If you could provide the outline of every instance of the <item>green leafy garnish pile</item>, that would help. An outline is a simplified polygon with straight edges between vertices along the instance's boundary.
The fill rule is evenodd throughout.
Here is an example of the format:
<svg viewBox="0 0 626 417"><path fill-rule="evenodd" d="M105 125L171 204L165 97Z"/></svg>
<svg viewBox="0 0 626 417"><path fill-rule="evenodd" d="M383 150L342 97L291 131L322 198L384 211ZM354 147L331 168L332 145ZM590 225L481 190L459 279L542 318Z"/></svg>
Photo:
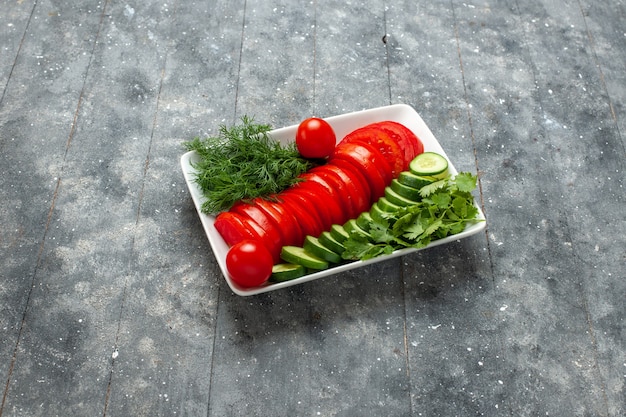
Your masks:
<svg viewBox="0 0 626 417"><path fill-rule="evenodd" d="M196 151L201 159L192 165L197 171L195 180L206 199L202 206L202 212L209 214L214 214L227 210L237 201L269 196L291 186L298 181L298 176L312 167L313 162L301 157L294 143L283 145L269 136L271 126L267 124L256 124L250 117L242 116L242 124L229 127L221 125L218 136L201 139L197 137L183 144L188 151Z"/></svg>
<svg viewBox="0 0 626 417"><path fill-rule="evenodd" d="M448 177L434 182L425 186L420 189L421 201L414 205L400 208L394 212L384 213L382 220L373 221L368 232L372 238L357 234L351 234L349 239L344 242L346 249L341 256L346 260L369 259L382 255L390 254L396 250L404 248L421 248L427 246L432 241L462 232L468 223L474 223L480 221L477 217L479 211L474 205L474 200L471 192L476 188L476 176L469 173L460 173L454 177Z"/></svg>

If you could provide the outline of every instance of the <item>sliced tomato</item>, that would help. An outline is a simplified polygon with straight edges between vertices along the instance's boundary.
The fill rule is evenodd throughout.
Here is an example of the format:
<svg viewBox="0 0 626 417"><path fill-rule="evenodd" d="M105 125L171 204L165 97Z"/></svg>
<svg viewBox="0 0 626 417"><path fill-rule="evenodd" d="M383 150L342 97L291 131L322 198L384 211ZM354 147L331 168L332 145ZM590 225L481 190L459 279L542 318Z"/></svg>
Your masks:
<svg viewBox="0 0 626 417"><path fill-rule="evenodd" d="M261 241L267 248L270 252L275 262L280 261L280 251L284 243L283 239L277 225L261 210L257 207L251 204L243 202L238 202L230 210L231 213L240 215L242 221L259 234Z"/></svg>
<svg viewBox="0 0 626 417"><path fill-rule="evenodd" d="M348 206L351 210L351 218L355 218L364 211L368 211L370 207L369 200L370 196L369 187L365 190L361 183L355 175L351 171L347 171L344 169L333 164L326 164L316 168L318 171L327 173L333 177L343 185L345 194L344 201L347 197Z"/></svg>
<svg viewBox="0 0 626 417"><path fill-rule="evenodd" d="M359 171L349 166L342 167L335 165L331 165L349 178L349 182L354 188L357 195L355 199L359 214L365 211L369 211L371 207L371 189L370 189L366 179Z"/></svg>
<svg viewBox="0 0 626 417"><path fill-rule="evenodd" d="M336 167L341 169L347 173L353 178L353 182L357 182L360 184L360 188L363 192L367 200L369 207L374 202L372 198L372 191L369 183L367 179L363 174L360 169L355 166L347 161L342 159L334 159L332 163L328 163L327 165Z"/></svg>
<svg viewBox="0 0 626 417"><path fill-rule="evenodd" d="M301 230L295 218L281 205L263 198L255 198L251 203L266 215L276 226L278 231L282 237L283 245L295 245L301 238Z"/></svg>
<svg viewBox="0 0 626 417"><path fill-rule="evenodd" d="M393 178L392 169L380 152L375 148L368 144L363 142L355 142L354 145L357 145L352 149L355 151L366 160L370 160L386 182L390 183ZM343 152L340 148L337 153L339 154Z"/></svg>
<svg viewBox="0 0 626 417"><path fill-rule="evenodd" d="M282 193L295 194L299 201L302 202L306 201L308 209L314 211L314 213L310 213L321 226L325 230L329 225L331 221L331 215L329 211L322 202L325 197L323 193L325 191L311 187L310 181L302 181Z"/></svg>
<svg viewBox="0 0 626 417"><path fill-rule="evenodd" d="M388 133L392 139L396 141L402 150L403 154L403 170L407 170L409 162L412 160L412 156L415 152L414 142L410 140L407 135L406 128L402 125L398 123L389 121L382 121L384 122L379 122L372 125Z"/></svg>
<svg viewBox="0 0 626 417"><path fill-rule="evenodd" d="M373 125L387 131L397 140L404 152L405 158L405 166L404 170L408 169L408 164L418 155L424 152L424 147L422 141L413 133L414 132L402 124L394 121L382 121Z"/></svg>
<svg viewBox="0 0 626 417"><path fill-rule="evenodd" d="M328 197L326 198L338 202L342 210L342 218L347 218L349 219L353 211L345 195L345 189L341 187L338 180L325 174L324 175L312 169L300 176L310 182L314 182L320 184L325 190Z"/></svg>
<svg viewBox="0 0 626 417"><path fill-rule="evenodd" d="M335 150L329 161L332 162L337 159L342 159L352 164L358 168L369 181L372 192L372 198L376 200L384 195L384 189L390 183L393 178L391 169L385 159L376 149L365 143L354 142L338 145Z"/></svg>
<svg viewBox="0 0 626 417"><path fill-rule="evenodd" d="M310 200L309 209L317 211L324 224L324 230L329 230L330 226L335 223L342 223L345 216L344 211L339 201L335 199L333 195L329 193L326 187L314 181L303 181L298 183L287 191L294 192L301 192Z"/></svg>
<svg viewBox="0 0 626 417"><path fill-rule="evenodd" d="M404 151L398 142L386 131L371 124L355 130L344 137L340 143L363 142L368 144L380 152L381 155L385 158L392 170L392 175L395 179L404 169L405 161Z"/></svg>
<svg viewBox="0 0 626 417"><path fill-rule="evenodd" d="M308 171L308 174L312 176L316 175L321 177L321 179L331 186L335 191L335 197L340 203L345 213L347 214L348 218L353 218L360 214L356 205L354 188L350 187L347 178L343 178L335 171L326 167L325 165L314 168Z"/></svg>
<svg viewBox="0 0 626 417"><path fill-rule="evenodd" d="M327 180L323 179L316 174L309 171L299 176L305 180L296 185L302 187L303 193L309 202L308 209L318 214L323 221L328 220L324 224L324 231L338 218L344 218L345 212L337 191ZM297 187L291 187L298 192Z"/></svg>
<svg viewBox="0 0 626 417"><path fill-rule="evenodd" d="M295 214L291 211L281 202L279 197L276 196L276 201L271 202L272 205L280 215L282 223L281 222L281 227L288 228L292 228L293 236L290 238L293 239L294 245L301 245L303 241L305 236L299 221Z"/></svg>
<svg viewBox="0 0 626 417"><path fill-rule="evenodd" d="M229 212L223 212L218 214L214 222L214 227L223 238L227 245L232 246L246 239L255 239L259 241L260 237L256 231L245 224L240 215Z"/></svg>
<svg viewBox="0 0 626 417"><path fill-rule="evenodd" d="M272 221L268 215L267 215L256 206L247 202L239 201L233 205L229 211L232 213L236 213L239 214L245 218L249 218L255 221L261 228L266 229L270 229L274 230L277 229L277 225Z"/></svg>
<svg viewBox="0 0 626 417"><path fill-rule="evenodd" d="M304 239L307 235L318 236L324 230L322 222L317 211L311 209L314 204L301 193L293 192L293 187L282 192L277 196L286 209L292 213L299 223L302 233L302 238L298 245L302 245Z"/></svg>

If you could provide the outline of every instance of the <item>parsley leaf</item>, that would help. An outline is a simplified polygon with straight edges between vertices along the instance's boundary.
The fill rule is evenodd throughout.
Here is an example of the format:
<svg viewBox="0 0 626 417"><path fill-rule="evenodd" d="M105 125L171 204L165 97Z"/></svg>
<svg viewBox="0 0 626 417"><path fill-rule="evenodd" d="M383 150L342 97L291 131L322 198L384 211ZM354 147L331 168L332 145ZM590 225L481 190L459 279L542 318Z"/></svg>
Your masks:
<svg viewBox="0 0 626 417"><path fill-rule="evenodd" d="M475 189L477 177L473 175L465 172L466 173L460 173L456 176L454 180L459 191L466 192L470 192Z"/></svg>
<svg viewBox="0 0 626 417"><path fill-rule="evenodd" d="M427 197L434 193L438 189L444 187L446 184L446 180L442 179L426 185L420 189L420 195L423 197Z"/></svg>
<svg viewBox="0 0 626 417"><path fill-rule="evenodd" d="M451 200L451 196L450 194L445 192L446 191L439 191L437 192L431 196L431 201L439 208L440 208L444 209L449 206Z"/></svg>
<svg viewBox="0 0 626 417"><path fill-rule="evenodd" d="M370 234L376 242L382 242L387 243L392 242L395 238L394 234L389 232L388 224L374 222L371 226L369 230Z"/></svg>

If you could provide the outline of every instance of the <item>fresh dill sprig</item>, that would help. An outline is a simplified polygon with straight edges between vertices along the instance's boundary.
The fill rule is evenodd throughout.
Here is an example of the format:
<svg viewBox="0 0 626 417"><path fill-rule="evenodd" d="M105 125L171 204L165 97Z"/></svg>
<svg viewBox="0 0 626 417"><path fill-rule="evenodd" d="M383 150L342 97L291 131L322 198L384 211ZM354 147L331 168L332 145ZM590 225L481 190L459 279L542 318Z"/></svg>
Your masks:
<svg viewBox="0 0 626 417"><path fill-rule="evenodd" d="M215 214L227 210L237 201L269 196L291 186L298 181L297 177L312 167L315 163L302 157L298 152L294 143L283 145L269 136L271 126L267 124L256 124L252 118L243 115L241 124L230 127L221 124L218 136L201 139L197 137L183 144L187 150L196 152L201 159L192 165L197 170L195 180L206 199L202 206L202 212L209 214Z"/></svg>

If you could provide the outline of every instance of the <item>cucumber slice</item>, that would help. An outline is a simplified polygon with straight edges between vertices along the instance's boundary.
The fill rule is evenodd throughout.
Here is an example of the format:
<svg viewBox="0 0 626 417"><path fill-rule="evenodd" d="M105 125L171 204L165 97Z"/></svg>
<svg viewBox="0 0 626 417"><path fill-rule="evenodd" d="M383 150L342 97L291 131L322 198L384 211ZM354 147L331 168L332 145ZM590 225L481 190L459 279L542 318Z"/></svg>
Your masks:
<svg viewBox="0 0 626 417"><path fill-rule="evenodd" d="M341 243L335 239L329 231L324 231L318 238L319 242L326 247L332 251L340 255L345 251L345 246Z"/></svg>
<svg viewBox="0 0 626 417"><path fill-rule="evenodd" d="M367 239L371 239L371 235L366 231L361 228L357 223L356 219L350 219L344 226L344 228L348 234L348 235L352 235L354 234L358 235Z"/></svg>
<svg viewBox="0 0 626 417"><path fill-rule="evenodd" d="M388 201L399 206L403 206L404 207L414 205L419 202L404 197L395 192L390 186L385 188L385 196Z"/></svg>
<svg viewBox="0 0 626 417"><path fill-rule="evenodd" d="M381 210L385 212L392 213L398 211L402 207L398 205L391 202L385 197L381 197L376 203L376 204Z"/></svg>
<svg viewBox="0 0 626 417"><path fill-rule="evenodd" d="M362 212L356 220L357 225L362 229L367 232L369 232L371 225L373 221L371 216L369 212Z"/></svg>
<svg viewBox="0 0 626 417"><path fill-rule="evenodd" d="M417 175L424 176L435 176L444 174L448 168L448 163L445 157L437 153L431 152L425 152L415 157L409 164L409 170Z"/></svg>
<svg viewBox="0 0 626 417"><path fill-rule="evenodd" d="M373 204L370 210L370 216L374 222L383 223L390 221L384 217L384 213L387 213L381 209L378 204Z"/></svg>
<svg viewBox="0 0 626 417"><path fill-rule="evenodd" d="M331 236L336 240L341 243L342 243L350 237L342 225L337 224L333 224L331 227L330 232Z"/></svg>
<svg viewBox="0 0 626 417"><path fill-rule="evenodd" d="M298 278L304 276L306 273L306 268L302 265L291 263L280 263L274 265L272 271L270 278L270 282L281 282L290 280Z"/></svg>
<svg viewBox="0 0 626 417"><path fill-rule="evenodd" d="M281 258L288 263L295 263L311 269L320 270L327 269L329 266L328 262L304 250L304 248L295 246L283 246L281 250Z"/></svg>
<svg viewBox="0 0 626 417"><path fill-rule="evenodd" d="M391 183L391 189L401 196L410 200L416 201L420 201L421 197L418 188L414 188L400 183L398 179L393 179Z"/></svg>
<svg viewBox="0 0 626 417"><path fill-rule="evenodd" d="M424 186L430 184L437 179L433 177L421 176L417 175L409 171L404 171L399 174L398 178L398 182L402 184L413 188L420 189Z"/></svg>
<svg viewBox="0 0 626 417"><path fill-rule="evenodd" d="M303 247L305 251L315 256L328 262L337 263L341 262L342 259L340 255L334 252L319 242L318 238L308 235L310 236L306 236Z"/></svg>

